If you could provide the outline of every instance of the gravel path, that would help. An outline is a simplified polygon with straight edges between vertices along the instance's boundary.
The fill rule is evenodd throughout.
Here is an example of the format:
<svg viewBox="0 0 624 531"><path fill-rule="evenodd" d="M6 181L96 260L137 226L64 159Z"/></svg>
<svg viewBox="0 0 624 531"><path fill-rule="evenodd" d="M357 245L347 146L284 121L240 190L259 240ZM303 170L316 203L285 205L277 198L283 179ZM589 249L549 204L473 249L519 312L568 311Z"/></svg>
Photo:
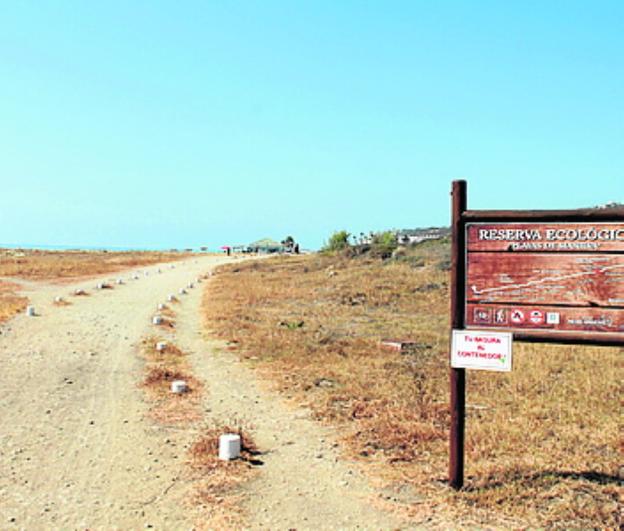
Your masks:
<svg viewBox="0 0 624 531"><path fill-rule="evenodd" d="M162 528L184 528L190 516L179 502L185 490L173 488L181 470L177 457L178 446L163 443L165 436L146 416L147 405L137 384L142 379L142 363L135 353L138 342L153 329L150 320L160 301L224 259L203 257L189 262L143 268L139 280L134 280L129 273L110 275L74 285L29 284L26 293L39 314L35 317L19 316L0 327L0 471L0 528L40 529L141 528L149 525ZM124 277L125 284L110 290L94 290L98 281L114 279ZM70 306L56 307L51 303L59 294L72 302ZM84 297L70 296L77 287L85 288L91 295Z"/></svg>
<svg viewBox="0 0 624 531"><path fill-rule="evenodd" d="M138 281L129 273L111 275L73 285L28 284L26 293L39 314L35 317L19 316L0 327L0 471L0 529L37 529L189 529L198 518L184 503L191 487L184 482L184 450L196 434L197 427L178 430L156 425L146 414L149 406L137 384L141 380L143 363L136 354L140 340L154 331L150 319L160 302L199 275L228 259L224 257L201 257L187 262L143 268ZM192 289L177 306L175 343L189 353L194 375L205 384L204 419L222 421L239 418L254 426L255 439L264 453L258 477L244 487L243 507L248 529L397 529L402 524L370 503L378 497L355 467L340 458L333 432L310 419L308 411L291 408L232 355L222 351L202 330L200 313L201 289ZM97 281L111 281L122 276L125 283L110 290L94 290ZM59 294L73 303L64 307L53 306L52 301ZM69 296L78 286L89 290L89 297Z"/></svg>

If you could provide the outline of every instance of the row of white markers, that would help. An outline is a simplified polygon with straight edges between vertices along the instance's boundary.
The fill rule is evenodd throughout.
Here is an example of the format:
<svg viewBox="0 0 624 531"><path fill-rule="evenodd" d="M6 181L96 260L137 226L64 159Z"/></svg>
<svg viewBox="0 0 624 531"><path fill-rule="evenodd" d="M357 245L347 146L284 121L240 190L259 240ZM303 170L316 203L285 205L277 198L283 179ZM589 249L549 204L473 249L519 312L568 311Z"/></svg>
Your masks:
<svg viewBox="0 0 624 531"><path fill-rule="evenodd" d="M219 442L219 459L227 461L240 458L241 446L241 435L228 433L220 435ZM171 382L171 392L175 394L182 394L188 392L189 388L187 382L183 380L175 380ZM192 289L201 282L201 278L198 277L184 288L180 288L179 295L183 295L187 294L187 289ZM152 324L157 325L162 324L164 319L161 314L156 314L152 319ZM163 341L156 343L155 347L158 352L162 352L166 351L167 343ZM175 294L169 294L167 298L167 302L173 302L177 300ZM157 309L160 311L165 309L165 304L160 303Z"/></svg>
<svg viewBox="0 0 624 531"><path fill-rule="evenodd" d="M241 449L241 437L237 434L222 434L219 440L219 459L228 461L239 457ZM182 380L176 380L171 383L171 392L177 394L187 393L188 389L188 385L186 381ZM195 281L188 284L186 288L180 288L179 295L183 295L187 294L187 289L193 289L201 280L198 276ZM152 319L153 325L160 325L163 321L162 315L156 314ZM166 350L167 342L158 342L156 345L156 351L163 352ZM36 316L35 307L28 305L26 311L27 316ZM101 282L96 285L96 289L101 290L110 287L105 283ZM79 288L74 291L74 295L86 295L86 290ZM167 298L168 303L177 300L175 294L169 294ZM124 278L117 278L116 285L124 285ZM63 302L62 296L56 296L54 302L59 303ZM134 273L131 278L137 281L140 277L139 273ZM165 309L165 304L160 303L157 309L160 311ZM143 276L149 276L149 271L145 271ZM174 269L175 265L171 263L170 268ZM157 271L158 274L162 273L160 267Z"/></svg>
<svg viewBox="0 0 624 531"><path fill-rule="evenodd" d="M30 305L26 307L26 316L37 316L36 311L34 306ZM104 282L98 282L95 287L95 289L100 290L106 289L111 287L110 285ZM82 296L86 295L86 290L82 288L78 288L74 290L74 295L78 296ZM63 296L58 296L54 298L54 302L59 303L65 302ZM140 279L140 275L139 272L135 272L130 278L134 280ZM121 278L117 278L115 283L118 285L124 285L124 279L120 277ZM160 274L162 273L162 269L158 268L156 273ZM144 271L144 276L149 276L149 271ZM174 269L176 265L171 264L169 269Z"/></svg>
<svg viewBox="0 0 624 531"><path fill-rule="evenodd" d="M171 384L171 392L178 394L186 393L188 390L188 385L186 381L182 380L174 380ZM183 295L187 294L187 289L193 289L196 284L200 284L201 280L198 276L194 282L190 282L185 288L180 288L179 295ZM152 324L157 325L161 325L164 321L163 315L157 314L152 317ZM158 342L156 345L156 350L163 353L166 349L166 342ZM173 294L169 294L167 298L167 302L173 302L177 300L176 296ZM158 310L160 311L165 309L165 304L161 303L158 306Z"/></svg>

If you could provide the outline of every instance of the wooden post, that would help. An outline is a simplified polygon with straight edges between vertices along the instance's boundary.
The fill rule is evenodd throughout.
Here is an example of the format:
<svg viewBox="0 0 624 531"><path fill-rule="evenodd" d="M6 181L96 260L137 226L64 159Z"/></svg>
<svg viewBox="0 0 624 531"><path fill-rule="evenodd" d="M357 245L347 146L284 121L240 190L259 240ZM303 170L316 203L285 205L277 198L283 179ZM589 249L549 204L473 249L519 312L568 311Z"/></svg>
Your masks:
<svg viewBox="0 0 624 531"><path fill-rule="evenodd" d="M465 300L465 236L464 223L462 217L467 208L467 182L462 180L452 182L452 225L451 268L451 304L450 313L451 329L464 329ZM450 441L449 482L452 487L458 490L462 488L464 479L464 448L465 426L465 369L458 369L450 368Z"/></svg>

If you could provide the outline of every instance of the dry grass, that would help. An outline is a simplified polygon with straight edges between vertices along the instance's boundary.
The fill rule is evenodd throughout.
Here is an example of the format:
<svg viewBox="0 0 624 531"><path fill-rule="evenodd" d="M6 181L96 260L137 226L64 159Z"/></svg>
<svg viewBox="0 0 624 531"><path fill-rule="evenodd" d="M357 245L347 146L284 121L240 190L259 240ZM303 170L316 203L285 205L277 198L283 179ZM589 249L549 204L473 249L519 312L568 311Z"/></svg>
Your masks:
<svg viewBox="0 0 624 531"><path fill-rule="evenodd" d="M140 385L145 390L147 398L151 402L150 415L157 422L169 425L188 424L202 419L200 406L203 389L202 383L192 376L185 353L169 341L167 341L167 348L163 352L156 351L156 344L163 339L155 336L150 336L141 342L140 353L145 361L145 376ZM175 380L184 380L188 386L188 392L181 394L175 394L171 392L171 383Z"/></svg>
<svg viewBox="0 0 624 531"><path fill-rule="evenodd" d="M24 311L28 303L28 299L18 294L19 288L20 287L13 283L4 281L0 281L0 323L4 322L19 313Z"/></svg>
<svg viewBox="0 0 624 531"><path fill-rule="evenodd" d="M54 279L67 280L119 271L130 268L141 267L157 263L177 261L188 257L188 253L159 252L151 251L139 252L63 251L22 250L0 249L0 276L21 278L33 280L50 280Z"/></svg>
<svg viewBox="0 0 624 531"><path fill-rule="evenodd" d="M243 482L248 481L253 475L253 465L258 464L257 458L259 451L250 434L250 429L242 426L240 422L234 421L224 425L212 425L202 430L202 436L189 448L189 464L195 472L197 477L196 490L194 501L204 512L207 517L203 519L201 528L212 529L237 529L244 528L244 516L241 511L240 506L241 497L237 491ZM241 458L233 461L222 461L218 459L219 436L226 433L238 433L241 437Z"/></svg>
<svg viewBox="0 0 624 531"><path fill-rule="evenodd" d="M144 359L153 363L159 363L166 359L169 366L176 366L177 363L184 363L183 357L187 355L171 342L159 336L150 336L142 340L141 345L141 353ZM155 346L160 342L165 342L166 346L164 351L158 351Z"/></svg>
<svg viewBox="0 0 624 531"><path fill-rule="evenodd" d="M448 246L431 244L419 247L416 252L392 262L317 256L291 257L224 266L208 286L204 308L207 326L276 383L285 394L312 408L318 418L343 427L347 451L368 465L373 475L396 485L413 485L425 501L407 504L408 511L431 519L455 518L466 525L570 527L618 527L623 490L618 477L622 449L621 412L623 363L622 349L516 344L513 371L510 375L469 371L467 397L467 487L458 495L446 487L448 420ZM415 340L417 348L406 354L379 349L379 340L390 336Z"/></svg>

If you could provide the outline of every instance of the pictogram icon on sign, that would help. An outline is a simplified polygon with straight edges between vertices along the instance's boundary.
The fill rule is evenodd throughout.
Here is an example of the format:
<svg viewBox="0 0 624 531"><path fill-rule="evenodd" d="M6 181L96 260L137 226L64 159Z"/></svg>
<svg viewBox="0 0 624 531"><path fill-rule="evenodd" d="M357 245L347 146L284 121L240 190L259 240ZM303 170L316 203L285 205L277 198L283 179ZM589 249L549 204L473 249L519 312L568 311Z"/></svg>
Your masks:
<svg viewBox="0 0 624 531"><path fill-rule="evenodd" d="M495 310L494 320L495 324L507 324L508 322L508 314L507 309L503 308Z"/></svg>
<svg viewBox="0 0 624 531"><path fill-rule="evenodd" d="M511 313L511 317L510 318L512 323L519 324L521 324L525 322L525 316L523 311L518 309L514 309Z"/></svg>
<svg viewBox="0 0 624 531"><path fill-rule="evenodd" d="M492 318L491 309L487 308L486 309L482 308L476 308L474 312L474 319L475 323L479 323L488 324L492 322Z"/></svg>
<svg viewBox="0 0 624 531"><path fill-rule="evenodd" d="M543 312L539 310L532 310L530 314L530 319L531 323L536 324L542 324L544 321L545 317Z"/></svg>

